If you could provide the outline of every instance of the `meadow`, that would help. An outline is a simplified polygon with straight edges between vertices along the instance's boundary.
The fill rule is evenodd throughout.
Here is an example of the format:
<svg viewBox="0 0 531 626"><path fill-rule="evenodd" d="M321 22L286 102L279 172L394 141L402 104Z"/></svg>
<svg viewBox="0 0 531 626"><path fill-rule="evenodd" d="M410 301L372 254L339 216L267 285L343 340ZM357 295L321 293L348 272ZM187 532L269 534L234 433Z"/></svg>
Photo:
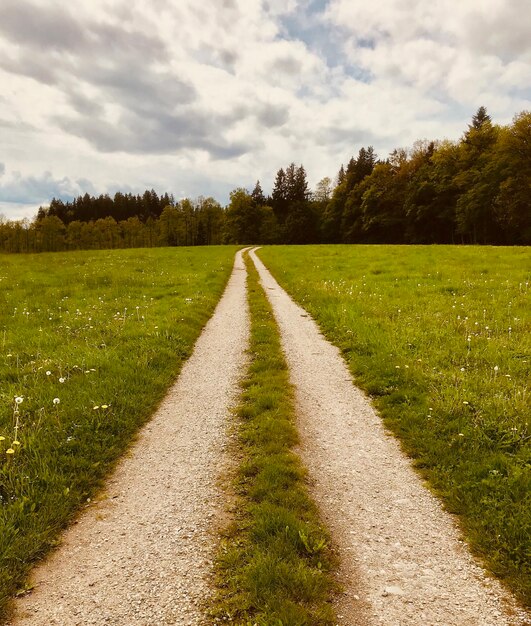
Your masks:
<svg viewBox="0 0 531 626"><path fill-rule="evenodd" d="M531 433L530 422L531 342L531 251L527 248L430 246L347 246L265 247L258 253L283 287L316 319L326 337L340 348L358 385L369 394L389 429L395 433L432 490L440 496L447 510L454 514L475 554L516 593L527 606L531 603Z"/></svg>
<svg viewBox="0 0 531 626"><path fill-rule="evenodd" d="M72 252L35 255L0 256L0 616L5 615L8 598L14 593L25 593L25 577L32 563L57 542L58 533L83 505L94 497L104 477L127 448L140 426L148 419L191 352L195 340L214 309L232 269L235 247L206 247Z"/></svg>

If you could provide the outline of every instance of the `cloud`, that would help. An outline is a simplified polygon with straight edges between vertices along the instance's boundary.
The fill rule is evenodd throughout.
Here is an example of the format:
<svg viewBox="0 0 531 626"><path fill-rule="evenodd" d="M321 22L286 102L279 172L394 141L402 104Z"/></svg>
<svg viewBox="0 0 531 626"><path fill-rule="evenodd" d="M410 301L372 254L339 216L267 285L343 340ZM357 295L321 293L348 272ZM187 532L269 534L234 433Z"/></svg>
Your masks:
<svg viewBox="0 0 531 626"><path fill-rule="evenodd" d="M144 117L132 111L123 114L116 124L100 119L86 117L77 119L69 118L57 118L56 122L65 130L86 139L102 152L126 152L140 154L162 154L186 149L207 151L214 159L232 158L244 154L251 147L241 142L232 142L225 139L220 131L222 121L192 110L173 114L164 114L160 112L155 116Z"/></svg>
<svg viewBox="0 0 531 626"><path fill-rule="evenodd" d="M531 35L524 0L491 0L488 5L444 0L432 4L419 0L383 0L373 5L354 0L212 0L199 4L194 0L80 0L71 6L60 0L3 0L0 27L0 126L8 168L25 172L16 182L13 174L2 175L3 196L38 197L41 202L58 193L71 194L86 187L78 181L89 178L98 192L108 190L118 180L136 190L146 186L187 196L252 185L260 177L266 191L277 169L292 161L305 164L311 180L335 175L340 164L370 143L383 158L394 147L411 145L417 138L458 138L478 105L485 105L496 122L507 123L517 111L531 107Z"/></svg>
<svg viewBox="0 0 531 626"><path fill-rule="evenodd" d="M2 17L0 24L0 33L18 46L47 54L56 52L76 54L87 53L126 54L153 59L160 61L168 59L166 48L160 39L146 34L140 30L128 30L119 25L90 20L83 23L72 14L64 4L59 5L34 3L15 0L3 0Z"/></svg>
<svg viewBox="0 0 531 626"><path fill-rule="evenodd" d="M277 105L265 103L257 106L256 109L256 114L260 124L269 129L279 127L284 125L288 122L290 114L288 106Z"/></svg>
<svg viewBox="0 0 531 626"><path fill-rule="evenodd" d="M10 0L3 0L2 13L2 19L0 23L0 32L14 43L21 46L29 46L34 49L47 50L51 49L62 50L74 50L82 48L87 44L86 31L70 16L68 12L52 6L45 10L32 4Z"/></svg>
<svg viewBox="0 0 531 626"><path fill-rule="evenodd" d="M0 164L0 175L2 179L0 183L0 203L19 203L23 204L42 203L47 203L54 197L66 199L70 199L85 193L96 193L93 184L85 179L72 180L68 177L56 178L48 171L36 176L23 176L20 172L14 171L5 176L6 168L4 164Z"/></svg>
<svg viewBox="0 0 531 626"><path fill-rule="evenodd" d="M344 33L344 48L351 62L367 70L373 78L411 86L425 94L431 92L437 99L462 103L471 106L499 102L498 94L506 90L512 77L512 88L521 87L530 76L531 60L531 28L528 20L522 20L527 4L524 0L492 0L487 6L474 3L456 3L451 0L429 3L419 0L382 0L376 6L345 0L332 0L326 14L326 19Z"/></svg>

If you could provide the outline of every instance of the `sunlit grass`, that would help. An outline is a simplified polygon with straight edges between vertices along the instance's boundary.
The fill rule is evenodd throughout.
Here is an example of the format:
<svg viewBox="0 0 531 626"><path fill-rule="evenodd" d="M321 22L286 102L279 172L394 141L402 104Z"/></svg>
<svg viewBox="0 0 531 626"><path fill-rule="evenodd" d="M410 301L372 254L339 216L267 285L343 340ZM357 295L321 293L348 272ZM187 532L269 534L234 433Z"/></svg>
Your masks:
<svg viewBox="0 0 531 626"><path fill-rule="evenodd" d="M180 369L221 294L231 270L235 247L165 249L62 253L0 257L0 616L5 610L7 598L23 585L28 566L56 542L57 534L78 507L93 495L105 474L128 445L140 425L147 419Z"/></svg>
<svg viewBox="0 0 531 626"><path fill-rule="evenodd" d="M378 409L449 510L460 515L461 524L476 554L482 555L494 573L502 577L527 604L531 599L531 429L530 424L531 340L531 252L529 248L357 246L264 247L259 254L278 280L317 320L325 335L340 347L358 384L370 393Z"/></svg>
<svg viewBox="0 0 531 626"><path fill-rule="evenodd" d="M333 561L327 535L319 521L316 508L307 493L305 471L292 449L299 442L294 422L293 395L286 364L281 351L278 331L269 305L259 284L256 269L249 263L249 299L252 319L250 352L252 360L239 408L238 443L236 454L240 461L235 482L237 497L234 507L236 518L234 524L227 530L218 559L220 592L211 617L220 621L243 625L330 626L336 623L330 601L334 586L330 573Z"/></svg>

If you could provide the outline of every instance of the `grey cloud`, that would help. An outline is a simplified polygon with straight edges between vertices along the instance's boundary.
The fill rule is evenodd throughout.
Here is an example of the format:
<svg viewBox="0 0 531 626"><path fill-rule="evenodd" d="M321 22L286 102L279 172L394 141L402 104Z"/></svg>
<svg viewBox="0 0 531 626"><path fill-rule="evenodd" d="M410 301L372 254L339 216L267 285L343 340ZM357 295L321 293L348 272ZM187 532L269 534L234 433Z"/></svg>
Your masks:
<svg viewBox="0 0 531 626"><path fill-rule="evenodd" d="M20 121L13 121L2 119L0 117L0 128L3 128L16 131L23 132L32 131L30 132L36 131L36 128L30 124Z"/></svg>
<svg viewBox="0 0 531 626"><path fill-rule="evenodd" d="M110 53L114 54L137 57L151 60L164 61L169 59L169 53L164 43L158 38L139 31L129 31L117 26L108 24L88 24L88 31L90 39L94 48L105 50L106 55Z"/></svg>
<svg viewBox="0 0 531 626"><path fill-rule="evenodd" d="M219 52L219 56L222 62L227 66L233 68L237 61L239 56L235 51L227 49L221 49Z"/></svg>
<svg viewBox="0 0 531 626"><path fill-rule="evenodd" d="M59 80L58 68L53 66L49 59L44 58L33 53L21 53L18 58L5 57L0 59L0 67L9 72L15 74L20 74L34 79L46 85L55 85Z"/></svg>
<svg viewBox="0 0 531 626"><path fill-rule="evenodd" d="M255 115L260 123L268 128L278 127L283 125L289 120L289 111L288 107L268 104L264 104L259 107L259 112Z"/></svg>
<svg viewBox="0 0 531 626"><path fill-rule="evenodd" d="M144 113L148 111L171 110L177 105L190 104L199 96L192 84L181 80L175 76L168 73L156 73L148 67L137 67L133 65L115 65L111 67L92 66L88 65L83 73L84 79L96 86L104 89L112 96L111 101L117 101L125 107Z"/></svg>
<svg viewBox="0 0 531 626"><path fill-rule="evenodd" d="M381 139L369 130L357 128L346 128L339 126L326 126L318 130L315 135L316 142L320 145L328 146L332 145L337 146L350 146L371 145L377 143L377 139Z"/></svg>
<svg viewBox="0 0 531 626"><path fill-rule="evenodd" d="M468 16L465 23L466 41L467 46L473 50L498 56L505 60L527 53L531 50L531 30L529 26L529 20L522 17L529 13L529 3L525 0L509 2L504 6L504 11L499 14L494 15L479 9Z"/></svg>
<svg viewBox="0 0 531 626"><path fill-rule="evenodd" d="M5 171L5 165L4 163L0 163L0 177L4 175Z"/></svg>
<svg viewBox="0 0 531 626"><path fill-rule="evenodd" d="M271 63L271 67L272 71L277 71L291 76L299 74L302 68L301 62L294 57L290 56L284 56L276 59Z"/></svg>
<svg viewBox="0 0 531 626"><path fill-rule="evenodd" d="M239 55L237 51L227 48L217 48L211 45L203 45L198 51L196 55L197 60L201 63L214 66L224 70L230 73L234 73L234 69L239 57Z"/></svg>
<svg viewBox="0 0 531 626"><path fill-rule="evenodd" d="M46 85L54 85L65 94L72 109L72 115L54 116L51 121L67 132L85 139L100 151L157 154L171 153L177 150L194 149L206 150L213 158L225 159L245 154L251 147L243 143L226 141L224 131L240 119L237 114L209 115L190 108L200 97L193 84L162 68L169 53L161 41L149 33L132 32L110 24L90 22L80 27L74 14L51 7L34 6L24 1L7 0L6 19L0 26L0 32L18 44L12 56L0 59L0 66L11 72L26 75ZM206 51L214 64L231 72L238 59L238 51L228 48L210 46ZM259 114L264 125L271 127L281 125L286 115L282 110L264 108ZM119 105L118 122L109 123L106 117L107 105ZM222 14L228 19L235 4L230 0L226 0Z"/></svg>
<svg viewBox="0 0 531 626"><path fill-rule="evenodd" d="M86 41L86 36L85 32L68 13L55 7L41 8L31 4L14 0L3 0L2 13L0 24L0 31L18 45L22 44L29 45L34 48L50 49L51 48L75 50L83 47Z"/></svg>
<svg viewBox="0 0 531 626"><path fill-rule="evenodd" d="M64 199L70 199L85 192L94 193L94 188L90 182L84 179L74 180L67 177L59 179L55 178L50 172L45 172L39 176L22 176L19 172L15 172L7 177L3 176L0 185L0 202L21 203L41 203L49 201L53 197L60 197Z"/></svg>
<svg viewBox="0 0 531 626"><path fill-rule="evenodd" d="M0 23L0 32L18 46L22 45L36 51L67 51L74 54L89 53L99 54L103 51L108 55L134 56L159 60L167 60L169 55L163 42L159 39L139 31L129 31L120 26L96 22L81 25L67 10L61 10L56 7L44 7L18 0L2 0L2 13Z"/></svg>
<svg viewBox="0 0 531 626"><path fill-rule="evenodd" d="M68 94L70 103L76 111L82 115L99 116L104 115L104 108L100 102L86 96L76 91L72 91Z"/></svg>
<svg viewBox="0 0 531 626"><path fill-rule="evenodd" d="M221 120L200 112L188 111L171 114L160 113L156 116L144 117L129 111L124 114L117 125L96 118L55 119L59 126L68 132L84 138L102 152L116 152L166 154L180 150L193 149L205 150L215 159L227 159L242 155L251 148L240 142L227 142L220 131L222 127Z"/></svg>

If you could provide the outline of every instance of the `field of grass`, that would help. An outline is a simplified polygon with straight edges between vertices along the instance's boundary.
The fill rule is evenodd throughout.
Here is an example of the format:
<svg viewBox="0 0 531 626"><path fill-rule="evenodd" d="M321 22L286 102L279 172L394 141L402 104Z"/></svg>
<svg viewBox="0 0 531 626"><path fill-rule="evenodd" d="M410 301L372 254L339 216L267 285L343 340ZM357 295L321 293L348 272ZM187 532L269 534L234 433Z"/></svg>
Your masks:
<svg viewBox="0 0 531 626"><path fill-rule="evenodd" d="M79 507L93 496L103 477L127 447L138 428L148 418L179 371L219 299L232 268L235 247L210 247L75 252L0 257L0 616L5 614L8 597L22 588L29 566L57 540L57 534Z"/></svg>
<svg viewBox="0 0 531 626"><path fill-rule="evenodd" d="M330 573L333 561L327 535L319 521L316 507L307 494L304 468L292 449L298 443L292 390L286 364L281 350L278 330L265 295L258 282L258 276L253 264L248 261L249 277L248 281L251 318L251 363L238 412L238 445L235 454L239 459L235 485L237 501L234 505L235 521L227 531L219 553L218 566L220 592L211 617L235 624L265 626L279 625L316 626L331 626L336 623L330 601L335 586Z"/></svg>
<svg viewBox="0 0 531 626"><path fill-rule="evenodd" d="M387 426L396 433L417 466L443 500L448 510L459 515L461 526L475 553L481 556L493 572L502 577L526 605L531 603L531 329L531 250L527 248L384 246L263 247L258 253L282 285L315 317L325 335L341 349L358 384L371 395Z"/></svg>

